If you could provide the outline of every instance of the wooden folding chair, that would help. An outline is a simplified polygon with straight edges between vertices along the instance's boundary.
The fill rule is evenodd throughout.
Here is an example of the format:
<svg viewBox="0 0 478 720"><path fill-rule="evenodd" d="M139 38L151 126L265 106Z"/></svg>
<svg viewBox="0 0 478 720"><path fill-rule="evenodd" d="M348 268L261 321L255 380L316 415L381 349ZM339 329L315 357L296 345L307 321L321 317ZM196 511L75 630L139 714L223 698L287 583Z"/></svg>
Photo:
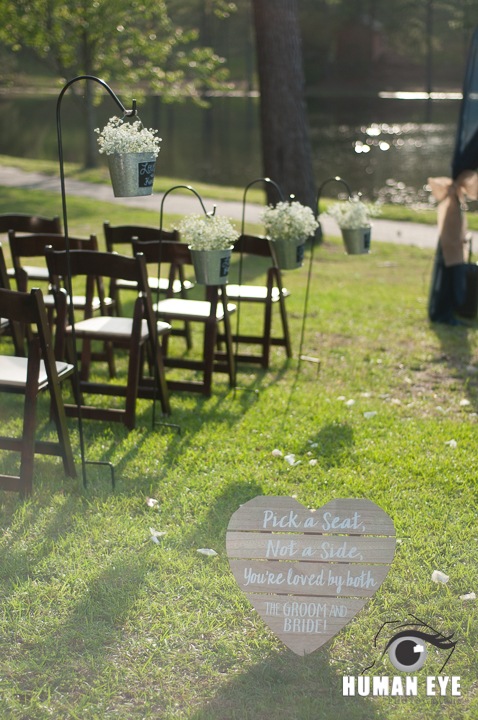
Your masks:
<svg viewBox="0 0 478 720"><path fill-rule="evenodd" d="M239 252L258 257L270 258L272 263L267 272L267 282L265 286L226 284L225 289L228 300L239 301L243 303L264 304L264 315L263 330L261 335L232 334L234 342L262 345L262 351L260 355L239 353L235 355L236 361L243 361L251 363L260 363L265 370L269 367L270 351L271 345L285 347L288 359L292 357L292 351L285 304L285 298L290 295L290 291L283 287L281 275L276 259L269 242L266 238L247 235L242 235L234 246L233 252ZM279 303L282 328L282 337L272 337L271 332L273 304ZM218 341L224 340L224 336L218 335Z"/></svg>
<svg viewBox="0 0 478 720"><path fill-rule="evenodd" d="M72 374L73 366L63 362L55 362L51 338L41 290L35 289L28 293L0 289L0 315L14 322L25 324L36 324L39 333L29 341L28 357L0 356L0 392L19 394L25 394L23 425L23 433L21 438L0 437L0 449L21 452L20 476L0 475L0 489L19 492L23 495L32 494L33 462L35 453L61 456L66 474L72 477L76 476L72 453L61 394L60 383ZM48 388L51 398L51 416L55 423L58 435L58 442L35 441L37 395Z"/></svg>
<svg viewBox="0 0 478 720"><path fill-rule="evenodd" d="M167 380L169 389L201 392L207 397L211 396L212 372L224 372L228 374L231 388L234 384L234 360L229 315L235 311L235 305L225 303L225 295L223 286L206 286L206 301L191 300L169 296L154 306L157 316L168 322L179 320L204 323L203 360L193 360L186 358L167 357L168 344L166 339L162 346L164 356L163 361L166 367L178 368L203 371L203 382ZM192 265L191 252L185 243L162 241L161 250L162 262L174 264L179 266ZM158 263L159 241L147 242L133 241L133 253L144 253L147 263ZM226 353L222 362L216 362L215 345L218 325L221 321L224 325L224 337L226 345Z"/></svg>
<svg viewBox="0 0 478 720"><path fill-rule="evenodd" d="M105 222L103 226L107 250L109 252L116 252L116 245L122 245L121 253L126 255L124 246L127 245L130 251L132 239L135 238L141 241L152 241L159 240L160 232L158 228L139 226L111 226L109 222ZM185 291L192 288L194 284L184 279L183 268L171 266L169 278L160 278L159 285L160 293L166 294L172 286L173 292L185 297ZM118 316L122 315L119 290L134 290L135 286L123 280L116 281L112 280L109 291L109 295L115 302L116 311ZM170 231L162 230L161 235L163 240L179 242L180 238L178 230ZM158 288L158 278L151 275L148 279L149 286L154 296ZM188 348L190 341L188 338Z"/></svg>
<svg viewBox="0 0 478 720"><path fill-rule="evenodd" d="M18 290L26 293L29 277L22 262L23 258L38 258L44 261L46 247L50 246L58 251L66 249L66 240L63 235L42 233L18 236L14 231L9 231L8 235L13 266ZM82 311L84 320L90 317L95 313L99 311L101 315L107 315L113 303L110 297L105 297L103 282L101 276L88 276L85 286L85 295L73 295L73 309ZM96 236L92 234L89 239L69 237L69 244L70 250L85 250L98 251L98 246ZM105 347L103 352L94 354L91 359L95 361L107 361L110 377L115 377L115 369L113 347L109 342ZM47 309L50 326L52 326L55 306L55 300L53 294L49 293L44 295L44 304ZM69 291L67 280L67 274L62 280L62 284ZM45 267L47 282L50 282L48 268ZM96 285L97 295L95 295L95 286ZM67 300L69 304L69 295Z"/></svg>
<svg viewBox="0 0 478 720"><path fill-rule="evenodd" d="M20 323L3 318L0 317L0 334L6 334L11 335L13 342L16 356L23 357L25 356L25 350L23 332L22 327ZM10 290L10 285L3 253L2 245L0 242L0 289Z"/></svg>
<svg viewBox="0 0 478 720"><path fill-rule="evenodd" d="M0 214L0 234L7 234L9 230L19 233L29 234L38 233L60 234L62 233L60 218L56 216L50 219L42 216L17 213L11 213L9 214ZM27 266L22 266L28 280L48 282L48 272L46 267ZM9 278L15 278L15 268L10 268L7 272Z"/></svg>
<svg viewBox="0 0 478 720"><path fill-rule="evenodd" d="M98 274L105 278L130 281L136 284L139 294L135 302L133 318L105 316L88 318L75 324L75 336L83 341L82 356L82 377L88 377L90 344L94 340L113 343L127 348L129 354L127 384L123 385L90 382L84 379L80 381L80 393L126 397L125 409L101 408L84 405L82 397L75 397L76 405L65 405L67 415L78 416L78 404L81 404L82 417L110 421L122 421L128 429L134 429L137 398L154 399L153 381L146 382L140 375L143 363L142 350L148 344L157 380L156 396L161 402L163 414L171 413L161 353L156 351L157 335L164 336L170 331L170 325L166 323L157 323L154 316L150 290L148 285L146 267L143 256L132 258L116 254L78 250L70 252L71 275L88 276ZM57 279L67 273L67 253L47 248L46 257L56 301L58 318L55 351L57 359L64 358L68 343L71 347L73 329L68 322L66 303ZM72 351L70 347L68 358Z"/></svg>

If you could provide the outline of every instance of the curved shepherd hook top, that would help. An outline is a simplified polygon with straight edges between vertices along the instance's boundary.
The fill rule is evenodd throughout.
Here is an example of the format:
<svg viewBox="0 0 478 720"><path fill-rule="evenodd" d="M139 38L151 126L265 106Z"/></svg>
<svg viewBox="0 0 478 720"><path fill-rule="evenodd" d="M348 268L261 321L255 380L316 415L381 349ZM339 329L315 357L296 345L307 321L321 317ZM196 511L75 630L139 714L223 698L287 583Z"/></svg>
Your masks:
<svg viewBox="0 0 478 720"><path fill-rule="evenodd" d="M298 367L298 372L300 368L301 359L309 359L310 361L317 362L319 367L319 361L315 358L307 358L306 356L302 356L302 350L304 337L308 303L311 278L313 256L314 250L314 240L312 240L311 252L310 256L305 298L301 335L299 352ZM315 216L318 221L320 213L320 209L319 205L322 191L325 186L330 182L338 182L344 184L349 194L349 200L353 197L352 191L348 183L344 179L339 176L334 176L323 181L318 189L315 213ZM319 220L319 228L320 238L322 238L322 230Z"/></svg>
<svg viewBox="0 0 478 720"><path fill-rule="evenodd" d="M158 258L158 264L156 300L156 304L159 304L160 294L160 289L161 257L162 234L163 226L163 210L166 197L173 191L177 189L185 189L194 193L198 199L204 213L206 217L215 217L216 205L213 205L213 210L208 212L199 193L191 186L187 185L178 185L172 187L165 192L162 198L160 209L159 247ZM152 428L154 429L155 424L160 424L155 422L156 395L159 379L155 370L153 398ZM158 334L156 334L155 343L155 353L159 353L159 339Z"/></svg>
<svg viewBox="0 0 478 720"><path fill-rule="evenodd" d="M125 117L133 117L137 114L136 105L136 100L132 100L133 106L131 110L127 110L113 91L105 82L96 76L88 75L82 75L74 78L65 84L60 93L57 101L56 112L60 175L65 243L67 257L69 304L69 318L72 329L72 336L74 367L74 380L78 397L80 397L80 387L78 365L78 357L76 347L76 341L71 270L66 198L61 126L61 103L64 95L68 88L78 81L83 80L91 80L99 84L106 89ZM82 468L83 486L87 488L86 464L108 465L111 471L112 487L115 487L114 466L108 462L100 462L86 461L82 420L81 405L78 404L78 425Z"/></svg>

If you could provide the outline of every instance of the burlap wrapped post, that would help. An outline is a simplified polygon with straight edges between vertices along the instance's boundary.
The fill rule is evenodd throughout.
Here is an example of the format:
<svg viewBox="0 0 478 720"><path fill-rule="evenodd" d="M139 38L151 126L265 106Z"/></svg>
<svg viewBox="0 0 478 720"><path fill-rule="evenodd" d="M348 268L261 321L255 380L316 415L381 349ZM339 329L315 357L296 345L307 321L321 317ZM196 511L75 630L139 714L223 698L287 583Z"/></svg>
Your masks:
<svg viewBox="0 0 478 720"><path fill-rule="evenodd" d="M443 255L445 266L450 267L462 264L464 260L463 246L467 229L466 214L460 210L461 204L465 202L465 196L475 201L478 197L478 175L475 171L464 170L455 181L448 177L427 178L433 195L439 203L437 217L438 223L439 239Z"/></svg>

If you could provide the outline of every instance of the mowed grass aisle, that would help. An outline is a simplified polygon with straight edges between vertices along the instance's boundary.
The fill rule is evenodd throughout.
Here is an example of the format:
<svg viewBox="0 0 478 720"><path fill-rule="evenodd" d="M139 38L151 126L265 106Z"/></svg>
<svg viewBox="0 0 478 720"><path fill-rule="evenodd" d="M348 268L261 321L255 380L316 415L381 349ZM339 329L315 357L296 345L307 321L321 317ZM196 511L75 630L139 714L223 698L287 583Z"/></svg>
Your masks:
<svg viewBox="0 0 478 720"><path fill-rule="evenodd" d="M118 480L113 494L105 471L89 469L90 487L66 478L55 459L36 456L33 498L22 502L14 495L0 492L0 719L7 720L81 719L314 720L477 719L477 601L462 601L458 596L478 590L477 466L478 356L477 328L430 326L425 311L432 261L430 251L375 243L370 256L346 257L340 242L329 239L316 250L304 352L322 358L319 375L315 365L286 360L282 348L274 348L269 372L241 365L237 383L260 393L231 393L224 377L216 375L211 399L179 392L172 396L173 420L181 425L181 435L151 431L151 403L140 401L136 430L128 433L119 425L85 421L87 459L114 461ZM307 507L317 508L332 498L367 498L379 504L393 519L399 541L391 571L378 593L336 638L314 653L301 659L283 646L267 628L237 587L224 552L227 521L240 504L261 494L295 496ZM425 675L438 675L447 654L430 646L417 697L342 698L342 675L357 675L379 655L372 642L383 622L403 617L410 612L460 641L443 674L461 676L462 698L426 697ZM294 348L297 357L307 267L286 273L284 283L293 293L287 301ZM115 220L115 210L87 202L90 214L76 213L71 232L100 232L103 219ZM21 429L21 399L1 396L0 431L4 435ZM41 436L51 433L45 396L38 407ZM130 222L157 224L157 216L127 210ZM274 448L297 455L295 468L270 454ZM447 585L437 585L430 580L435 568L451 576ZM241 328L254 323L255 315L245 304L241 311ZM258 265L246 264L247 281L261 282ZM3 452L0 463L4 471L13 470L17 458ZM378 666L376 674L399 675L388 662ZM68 421L78 458L78 436L74 421ZM157 544L150 540L150 528L166 533ZM213 548L219 555L210 558L198 553L198 548ZM127 362L118 356L120 380ZM102 377L106 370L98 363L93 372ZM182 352L181 338L174 338L175 349ZM12 351L2 337L2 352ZM149 508L146 497L159 501Z"/></svg>

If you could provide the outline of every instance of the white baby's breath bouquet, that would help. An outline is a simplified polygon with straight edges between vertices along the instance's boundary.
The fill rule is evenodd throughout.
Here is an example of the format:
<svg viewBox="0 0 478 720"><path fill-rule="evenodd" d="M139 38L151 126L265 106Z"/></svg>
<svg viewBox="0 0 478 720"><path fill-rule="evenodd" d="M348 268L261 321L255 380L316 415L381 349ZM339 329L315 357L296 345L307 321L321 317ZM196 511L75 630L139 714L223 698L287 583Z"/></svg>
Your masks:
<svg viewBox="0 0 478 720"><path fill-rule="evenodd" d="M334 219L341 229L354 229L370 227L371 223L371 218L381 213L380 205L378 203L370 204L365 203L358 199L350 199L345 201L335 203L329 206L325 212L325 214Z"/></svg>
<svg viewBox="0 0 478 720"><path fill-rule="evenodd" d="M100 148L100 154L106 153L106 155L134 153L153 153L156 158L159 155L161 138L155 137L157 130L144 128L140 120L130 123L115 116L110 118L107 125L101 130L98 128L94 131L99 134L98 141Z"/></svg>
<svg viewBox="0 0 478 720"><path fill-rule="evenodd" d="M230 248L240 235L227 218L216 216L207 216L195 214L185 217L179 225L179 230L184 239L193 250L220 250Z"/></svg>
<svg viewBox="0 0 478 720"><path fill-rule="evenodd" d="M270 206L262 212L261 218L265 226L267 236L274 240L279 240L303 242L314 233L318 225L311 208L304 206L296 200L291 203L285 202L278 203L275 207Z"/></svg>

